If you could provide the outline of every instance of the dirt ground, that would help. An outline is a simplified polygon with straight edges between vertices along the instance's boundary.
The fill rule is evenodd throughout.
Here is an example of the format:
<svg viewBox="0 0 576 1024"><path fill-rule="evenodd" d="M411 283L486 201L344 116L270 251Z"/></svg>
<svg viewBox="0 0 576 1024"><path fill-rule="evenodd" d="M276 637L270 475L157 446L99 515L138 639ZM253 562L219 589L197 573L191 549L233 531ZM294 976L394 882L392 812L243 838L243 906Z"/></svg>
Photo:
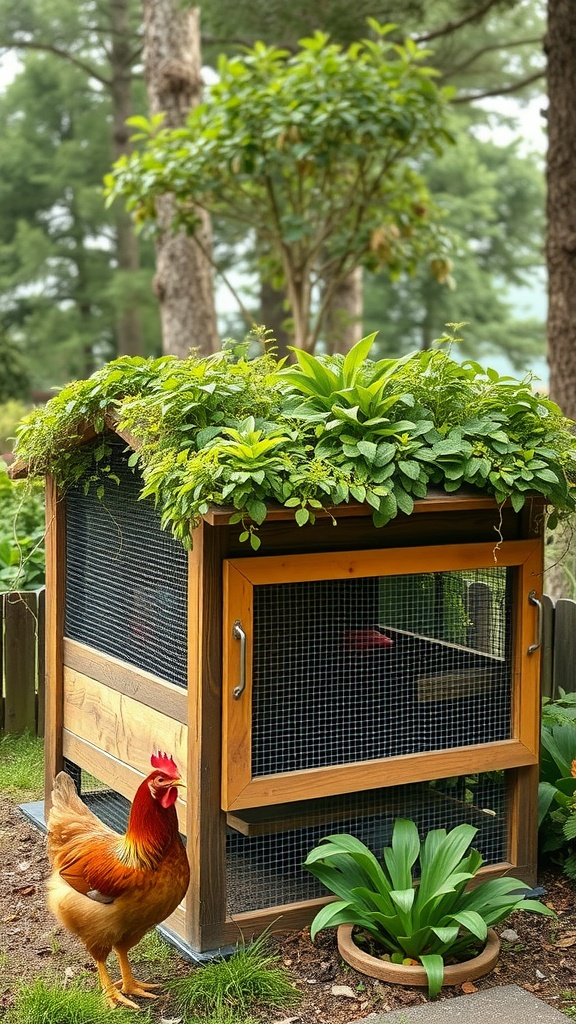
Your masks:
<svg viewBox="0 0 576 1024"><path fill-rule="evenodd" d="M30 981L39 976L59 977L65 984L77 974L95 968L81 944L57 925L45 906L44 881L48 872L44 835L31 825L14 804L0 796L0 1018L11 1003L18 980ZM312 946L307 930L277 935L281 958L303 996L300 1007L284 1011L264 1011L261 1019L269 1024L348 1024L376 1010L383 1012L427 1001L424 991L385 984L363 977L342 963L338 954L333 933L323 933ZM576 1004L576 887L555 870L545 870L538 881L547 890L543 900L557 912L557 921L529 913L516 915L498 929L513 928L519 938L504 943L499 963L490 975L464 987L468 992L515 982L558 1009L566 1011ZM168 995L154 1003L154 1019L175 1017ZM170 968L170 978L196 969L179 957ZM443 989L442 999L462 994L461 989Z"/></svg>

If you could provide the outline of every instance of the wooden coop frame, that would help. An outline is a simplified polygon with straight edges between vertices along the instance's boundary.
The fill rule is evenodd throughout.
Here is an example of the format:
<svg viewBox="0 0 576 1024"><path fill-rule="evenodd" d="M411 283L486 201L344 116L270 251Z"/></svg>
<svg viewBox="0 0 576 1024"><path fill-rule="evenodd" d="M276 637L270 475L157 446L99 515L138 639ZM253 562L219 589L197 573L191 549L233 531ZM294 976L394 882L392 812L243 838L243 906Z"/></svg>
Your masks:
<svg viewBox="0 0 576 1024"><path fill-rule="evenodd" d="M250 938L271 926L283 931L307 925L327 897L298 900L231 914L227 911L226 838L228 830L249 837L305 825L309 800L329 800L340 795L504 769L507 806L503 859L482 869L483 877L511 872L533 885L536 869L540 697L539 604L542 582L543 542L542 503L535 501L517 514L508 503L500 509L490 495L434 493L416 502L411 516L400 515L383 528L374 528L369 507L351 504L336 509L337 526L328 515L319 517L314 526L297 527L292 510L273 508L259 531L262 542L259 555L239 542L240 526L230 524L231 509L211 508L193 534L193 547L187 558L187 689L65 635L66 563L66 504L50 478L47 483L46 716L46 808L53 778L68 759L129 800L149 768L150 752L159 745L173 754L186 779L185 803L178 801L179 824L186 839L192 879L185 901L165 924L167 929L192 956L237 942L241 933ZM253 608L254 588L274 582L281 583L364 578L383 575L489 568L495 565L512 567L513 587L510 736L491 741L252 777L250 764ZM243 631L244 677L239 679L238 622ZM243 691L239 700L234 693L241 682Z"/></svg>

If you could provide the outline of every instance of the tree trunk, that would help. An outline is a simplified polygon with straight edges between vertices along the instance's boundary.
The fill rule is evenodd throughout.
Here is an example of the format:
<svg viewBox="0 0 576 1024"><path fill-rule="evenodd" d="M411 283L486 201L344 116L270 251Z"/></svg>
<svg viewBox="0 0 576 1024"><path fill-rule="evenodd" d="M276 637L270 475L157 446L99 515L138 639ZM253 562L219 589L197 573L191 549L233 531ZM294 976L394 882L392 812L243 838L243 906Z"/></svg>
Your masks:
<svg viewBox="0 0 576 1024"><path fill-rule="evenodd" d="M310 330L311 299L311 290L309 278L305 273L294 271L285 256L284 263L287 293L293 319L294 335L294 347L313 353L316 339Z"/></svg>
<svg viewBox="0 0 576 1024"><path fill-rule="evenodd" d="M157 269L154 286L160 305L164 351L184 359L192 346L206 355L219 347L215 308L211 261L211 231L208 215L198 209L199 224L194 236L172 229L174 204L172 196L166 195L157 200L157 219L159 230L157 245ZM200 51L199 8L187 9L176 0L143 0L144 26L144 66L151 114L165 113L165 126L174 128L183 124L191 107L200 101L202 89Z"/></svg>
<svg viewBox="0 0 576 1024"><path fill-rule="evenodd" d="M288 346L294 344L294 340L284 328L283 324L289 314L284 307L285 293L275 288L266 281L261 280L260 289L260 323L266 328L271 330L275 339L276 351L278 358L289 357Z"/></svg>
<svg viewBox="0 0 576 1024"><path fill-rule="evenodd" d="M133 114L132 101L132 51L134 39L130 29L129 8L128 0L112 0L110 7L111 45L110 62L111 66L112 130L112 151L114 161L130 151L130 130L125 121ZM121 204L115 204L118 271L128 274L135 273L139 270L139 256L138 245L130 217ZM129 301L119 312L116 329L117 353L132 356L143 354L143 346L140 313L137 307Z"/></svg>
<svg viewBox="0 0 576 1024"><path fill-rule="evenodd" d="M329 304L325 320L325 327L324 331L327 351L331 353L337 352L342 353L347 353L362 336L363 290L362 267L355 267L335 290Z"/></svg>
<svg viewBox="0 0 576 1024"><path fill-rule="evenodd" d="M548 0L548 25L545 43L548 60L548 153L547 176L548 185L547 214L548 224L547 255L549 290L548 335L548 355L550 371L550 395L571 419L576 419L576 161L574 157L576 150L576 10L574 0Z"/></svg>

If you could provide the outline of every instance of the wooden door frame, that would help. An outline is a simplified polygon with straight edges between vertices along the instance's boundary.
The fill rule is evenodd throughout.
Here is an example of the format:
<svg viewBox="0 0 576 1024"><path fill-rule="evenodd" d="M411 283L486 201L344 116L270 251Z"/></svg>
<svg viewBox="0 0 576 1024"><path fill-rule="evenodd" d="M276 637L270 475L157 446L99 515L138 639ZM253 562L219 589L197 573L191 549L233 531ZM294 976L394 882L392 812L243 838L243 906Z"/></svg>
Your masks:
<svg viewBox="0 0 576 1024"><path fill-rule="evenodd" d="M485 543L313 554L266 556L224 560L222 807L229 811L446 777L475 772L523 767L539 762L539 649L527 654L536 636L536 609L529 604L530 591L539 591L542 577L541 540L519 540L495 544ZM513 664L512 669L512 736L507 740L317 768L298 770L253 778L251 771L251 722L253 615L253 587L264 584L346 579L496 567L516 567ZM239 646L232 630L239 620L246 635L246 689L238 700L233 691L238 684Z"/></svg>

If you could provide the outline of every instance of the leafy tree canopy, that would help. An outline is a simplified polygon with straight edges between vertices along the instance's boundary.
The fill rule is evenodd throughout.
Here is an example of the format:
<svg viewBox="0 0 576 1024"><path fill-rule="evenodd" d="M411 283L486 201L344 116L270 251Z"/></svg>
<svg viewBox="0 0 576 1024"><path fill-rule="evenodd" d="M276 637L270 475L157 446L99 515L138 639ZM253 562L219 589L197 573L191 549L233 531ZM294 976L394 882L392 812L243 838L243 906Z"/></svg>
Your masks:
<svg viewBox="0 0 576 1024"><path fill-rule="evenodd" d="M529 357L544 352L544 324L528 317L515 320L506 299L509 285L529 284L542 264L542 238L544 223L544 181L538 157L526 159L515 142L505 147L477 136L470 114L461 112L453 128L459 145L447 149L440 157L424 159L422 169L434 200L445 211L445 224L453 241L453 268L448 280L449 288L443 287L420 267L414 274L393 282L385 273L365 280L365 329L381 328L380 343L383 351L398 353L414 347L427 347L452 316L469 322L462 348L467 355L494 349L504 350L519 370Z"/></svg>
<svg viewBox="0 0 576 1024"><path fill-rule="evenodd" d="M151 308L155 302L150 290L150 269L130 275L118 271L115 256L115 225L103 202L102 179L112 157L109 130L110 104L107 92L92 87L84 72L72 64L55 60L44 53L30 52L24 60L22 69L0 98L0 117L4 126L0 162L0 321L6 331L24 347L33 385L44 388L90 371L115 353L115 326L119 311L130 300L150 309L149 352L158 344L157 320ZM153 262L148 251L148 267Z"/></svg>
<svg viewBox="0 0 576 1024"><path fill-rule="evenodd" d="M433 82L434 71L422 63L427 53L408 40L404 47L387 40L390 29L371 22L378 39L366 39L345 49L320 32L302 42L296 55L259 43L241 57L220 57L218 81L209 88L205 103L193 110L184 129L162 130L161 119L132 119L147 142L143 150L119 161L107 182L110 197L124 196L140 221L155 218L155 198L168 192L176 195L179 222L194 227L191 201L257 232L259 241L285 283L297 347L312 349L319 335L330 294L328 287L316 312L311 309L314 287L329 276L333 290L359 263L373 267L385 264L393 275L413 267L426 256L433 255L442 274L444 238L433 214L426 186L413 165L421 153L438 152L450 138L446 126L446 98Z"/></svg>
<svg viewBox="0 0 576 1024"><path fill-rule="evenodd" d="M24 399L28 397L30 381L20 347L9 339L4 334L0 332L0 404L15 399Z"/></svg>
<svg viewBox="0 0 576 1024"><path fill-rule="evenodd" d="M407 35L432 47L434 64L443 80L457 86L459 101L480 95L498 95L527 89L544 76L544 60L541 44L545 29L545 5L542 0L435 0L434 4L421 0L358 0L353 4L340 0L317 0L313 5L306 0L294 0L290 5L280 0L270 0L264 7L259 0L237 0L232 18L228 0L212 0L202 11L204 31L204 49L208 59L216 61L222 49L235 53L241 45L250 46L257 40L295 50L301 37L319 31L328 32L334 41L347 45L364 36L368 17L396 25L396 39Z"/></svg>

